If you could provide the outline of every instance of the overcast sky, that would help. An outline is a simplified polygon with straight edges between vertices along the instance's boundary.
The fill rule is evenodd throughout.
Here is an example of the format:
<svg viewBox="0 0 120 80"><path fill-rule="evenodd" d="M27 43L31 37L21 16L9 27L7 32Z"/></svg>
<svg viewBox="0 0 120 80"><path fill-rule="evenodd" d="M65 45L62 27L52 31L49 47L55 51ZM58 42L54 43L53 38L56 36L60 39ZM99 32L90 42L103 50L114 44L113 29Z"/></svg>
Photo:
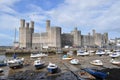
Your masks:
<svg viewBox="0 0 120 80"><path fill-rule="evenodd" d="M81 33L84 35L88 34L89 32L91 33L94 28L97 31L95 32L101 33L108 32L110 38L120 37L120 0L0 0L0 46L5 45L12 45L12 44L14 40L15 28L17 28L17 40L19 40L19 33L20 19L24 19L27 21L25 22L30 22L31 20L35 21L35 32L45 32L45 21L47 20L51 20L51 26L58 26L62 27L62 32L66 33L66 32L70 33L74 28L74 27L78 27L78 30L81 30Z"/></svg>

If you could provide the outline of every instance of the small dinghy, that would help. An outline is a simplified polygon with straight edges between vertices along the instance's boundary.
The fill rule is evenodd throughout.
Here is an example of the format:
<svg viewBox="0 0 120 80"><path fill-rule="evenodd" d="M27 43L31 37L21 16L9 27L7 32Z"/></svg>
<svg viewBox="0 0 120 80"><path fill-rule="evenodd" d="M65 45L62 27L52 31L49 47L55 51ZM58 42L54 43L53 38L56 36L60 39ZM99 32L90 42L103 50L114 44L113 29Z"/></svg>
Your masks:
<svg viewBox="0 0 120 80"><path fill-rule="evenodd" d="M79 72L78 73L80 77L81 78L83 78L79 80L95 80L96 78L94 76L87 72L83 70L82 70Z"/></svg>
<svg viewBox="0 0 120 80"><path fill-rule="evenodd" d="M105 52L101 50L98 50L96 53L96 55L102 56L100 55L105 55Z"/></svg>
<svg viewBox="0 0 120 80"><path fill-rule="evenodd" d="M0 67L5 66L7 66L7 60L0 60Z"/></svg>
<svg viewBox="0 0 120 80"><path fill-rule="evenodd" d="M0 73L2 73L4 71L1 67L0 69Z"/></svg>
<svg viewBox="0 0 120 80"><path fill-rule="evenodd" d="M73 58L68 56L68 55L63 55L62 60L71 60Z"/></svg>
<svg viewBox="0 0 120 80"><path fill-rule="evenodd" d="M93 70L94 69L87 68L85 69L84 70L92 75L98 79L102 79L103 80L107 78L105 77L109 76L105 73Z"/></svg>
<svg viewBox="0 0 120 80"><path fill-rule="evenodd" d="M48 72L52 74L57 72L58 70L58 66L56 64L50 63L49 64L47 67Z"/></svg>
<svg viewBox="0 0 120 80"><path fill-rule="evenodd" d="M110 62L115 65L120 65L120 61L119 61L112 59L111 58Z"/></svg>
<svg viewBox="0 0 120 80"><path fill-rule="evenodd" d="M69 62L72 64L76 64L75 65L79 64L79 60L77 59L73 59Z"/></svg>
<svg viewBox="0 0 120 80"><path fill-rule="evenodd" d="M44 67L45 63L46 62L42 61L39 57L36 61L35 59L33 66L34 65L36 69L40 69Z"/></svg>
<svg viewBox="0 0 120 80"><path fill-rule="evenodd" d="M89 55L89 52L84 51L80 50L77 51L77 56L85 56Z"/></svg>
<svg viewBox="0 0 120 80"><path fill-rule="evenodd" d="M115 58L120 56L120 53L116 52L114 53L109 55L110 57Z"/></svg>
<svg viewBox="0 0 120 80"><path fill-rule="evenodd" d="M98 66L102 66L103 64L101 60L94 60L90 62L90 64Z"/></svg>

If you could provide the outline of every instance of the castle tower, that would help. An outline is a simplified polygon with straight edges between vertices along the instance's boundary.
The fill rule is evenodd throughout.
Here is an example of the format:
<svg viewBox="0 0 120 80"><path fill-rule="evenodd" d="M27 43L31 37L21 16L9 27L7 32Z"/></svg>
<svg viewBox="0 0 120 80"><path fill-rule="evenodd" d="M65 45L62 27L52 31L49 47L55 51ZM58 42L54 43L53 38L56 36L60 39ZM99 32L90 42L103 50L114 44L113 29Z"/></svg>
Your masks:
<svg viewBox="0 0 120 80"><path fill-rule="evenodd" d="M46 20L46 31L47 33L50 29L50 20Z"/></svg>
<svg viewBox="0 0 120 80"><path fill-rule="evenodd" d="M104 33L103 36L104 34L104 43L107 44L108 42L108 33Z"/></svg>
<svg viewBox="0 0 120 80"><path fill-rule="evenodd" d="M48 46L58 47L56 48L61 48L61 28L56 26L52 27L51 27L49 31L49 40L51 44Z"/></svg>
<svg viewBox="0 0 120 80"><path fill-rule="evenodd" d="M30 24L31 32L34 33L34 21L31 21Z"/></svg>
<svg viewBox="0 0 120 80"><path fill-rule="evenodd" d="M19 43L20 47L25 47L25 37L24 39L25 33L25 21L26 20L22 19L20 21L19 34Z"/></svg>
<svg viewBox="0 0 120 80"><path fill-rule="evenodd" d="M93 31L92 30L93 33L94 38L95 36L96 30L95 32L94 28Z"/></svg>
<svg viewBox="0 0 120 80"><path fill-rule="evenodd" d="M81 31L78 31L76 26L73 32L73 42L74 46L81 46Z"/></svg>
<svg viewBox="0 0 120 80"><path fill-rule="evenodd" d="M20 21L20 27L25 27L25 21L26 20L22 19Z"/></svg>
<svg viewBox="0 0 120 80"><path fill-rule="evenodd" d="M27 22L25 26L25 21L24 19L21 19L20 22L19 35L19 43L21 48L31 48L32 46L32 31L30 27L29 26L29 22L28 24Z"/></svg>

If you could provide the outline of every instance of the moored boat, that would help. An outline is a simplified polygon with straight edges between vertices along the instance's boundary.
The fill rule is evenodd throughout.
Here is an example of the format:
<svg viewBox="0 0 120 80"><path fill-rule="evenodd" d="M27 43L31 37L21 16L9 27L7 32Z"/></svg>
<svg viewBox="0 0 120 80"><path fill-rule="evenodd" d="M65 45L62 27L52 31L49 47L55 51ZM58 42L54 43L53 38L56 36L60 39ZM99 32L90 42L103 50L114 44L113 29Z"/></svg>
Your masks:
<svg viewBox="0 0 120 80"><path fill-rule="evenodd" d="M102 79L102 80L107 78L108 75L106 73L93 70L94 69L87 68L85 69L84 70L92 75L97 78Z"/></svg>
<svg viewBox="0 0 120 80"><path fill-rule="evenodd" d="M98 66L102 66L103 64L101 60L94 60L90 62L90 64Z"/></svg>
<svg viewBox="0 0 120 80"><path fill-rule="evenodd" d="M99 56L104 55L105 55L105 52L101 50L98 50L96 53L96 55L101 55Z"/></svg>
<svg viewBox="0 0 120 80"><path fill-rule="evenodd" d="M0 73L2 73L4 71L1 67L0 69Z"/></svg>
<svg viewBox="0 0 120 80"><path fill-rule="evenodd" d="M7 66L7 60L1 60L0 63L0 67L5 66Z"/></svg>
<svg viewBox="0 0 120 80"><path fill-rule="evenodd" d="M42 53L41 53L31 53L30 57L33 58L44 57L49 55Z"/></svg>
<svg viewBox="0 0 120 80"><path fill-rule="evenodd" d="M120 65L120 61L112 59L110 61L111 63L116 65Z"/></svg>
<svg viewBox="0 0 120 80"><path fill-rule="evenodd" d="M77 52L77 56L81 55L79 56L85 56L89 55L89 52L84 51L82 50L78 50Z"/></svg>
<svg viewBox="0 0 120 80"><path fill-rule="evenodd" d="M80 80L84 79L82 80L95 80L96 78L89 73L83 70L82 70L79 72L78 73L80 77L81 78L83 78Z"/></svg>
<svg viewBox="0 0 120 80"><path fill-rule="evenodd" d="M52 74L57 72L58 70L58 66L56 64L50 63L49 64L47 67L48 72Z"/></svg>
<svg viewBox="0 0 120 80"><path fill-rule="evenodd" d="M9 67L12 68L18 68L23 66L24 62L24 58L19 58L15 56L14 57L13 59L9 59L7 62Z"/></svg>
<svg viewBox="0 0 120 80"><path fill-rule="evenodd" d="M40 69L44 67L45 63L45 62L40 59L36 59L38 60L35 60L33 65L34 65L36 69Z"/></svg>
<svg viewBox="0 0 120 80"><path fill-rule="evenodd" d="M116 58L120 56L120 53L116 52L114 53L109 55L110 57L115 58Z"/></svg>
<svg viewBox="0 0 120 80"><path fill-rule="evenodd" d="M77 59L73 59L69 62L72 64L76 64L74 65L79 64L79 60Z"/></svg>
<svg viewBox="0 0 120 80"><path fill-rule="evenodd" d="M67 55L63 55L62 60L71 60L73 58Z"/></svg>

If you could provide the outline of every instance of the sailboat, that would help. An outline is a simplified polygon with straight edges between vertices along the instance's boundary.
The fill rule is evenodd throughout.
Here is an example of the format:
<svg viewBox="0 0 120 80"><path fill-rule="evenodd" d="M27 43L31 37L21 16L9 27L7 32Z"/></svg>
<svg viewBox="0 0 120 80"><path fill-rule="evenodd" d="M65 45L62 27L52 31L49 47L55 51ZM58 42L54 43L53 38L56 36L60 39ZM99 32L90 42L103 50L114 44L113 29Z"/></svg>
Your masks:
<svg viewBox="0 0 120 80"><path fill-rule="evenodd" d="M15 68L22 67L24 62L24 58L20 58L16 56L18 55L15 53L16 46L14 46L14 51L13 58L12 59L8 59L7 62L9 67L11 68ZM15 30L15 36L14 43L16 43L16 27Z"/></svg>
<svg viewBox="0 0 120 80"><path fill-rule="evenodd" d="M14 54L12 59L9 59L7 62L9 67L13 69L14 68L18 68L23 66L24 62L24 58L18 58L16 54Z"/></svg>
<svg viewBox="0 0 120 80"><path fill-rule="evenodd" d="M36 69L40 69L44 67L45 66L45 62L43 61L39 58L38 59L34 61L34 65Z"/></svg>

